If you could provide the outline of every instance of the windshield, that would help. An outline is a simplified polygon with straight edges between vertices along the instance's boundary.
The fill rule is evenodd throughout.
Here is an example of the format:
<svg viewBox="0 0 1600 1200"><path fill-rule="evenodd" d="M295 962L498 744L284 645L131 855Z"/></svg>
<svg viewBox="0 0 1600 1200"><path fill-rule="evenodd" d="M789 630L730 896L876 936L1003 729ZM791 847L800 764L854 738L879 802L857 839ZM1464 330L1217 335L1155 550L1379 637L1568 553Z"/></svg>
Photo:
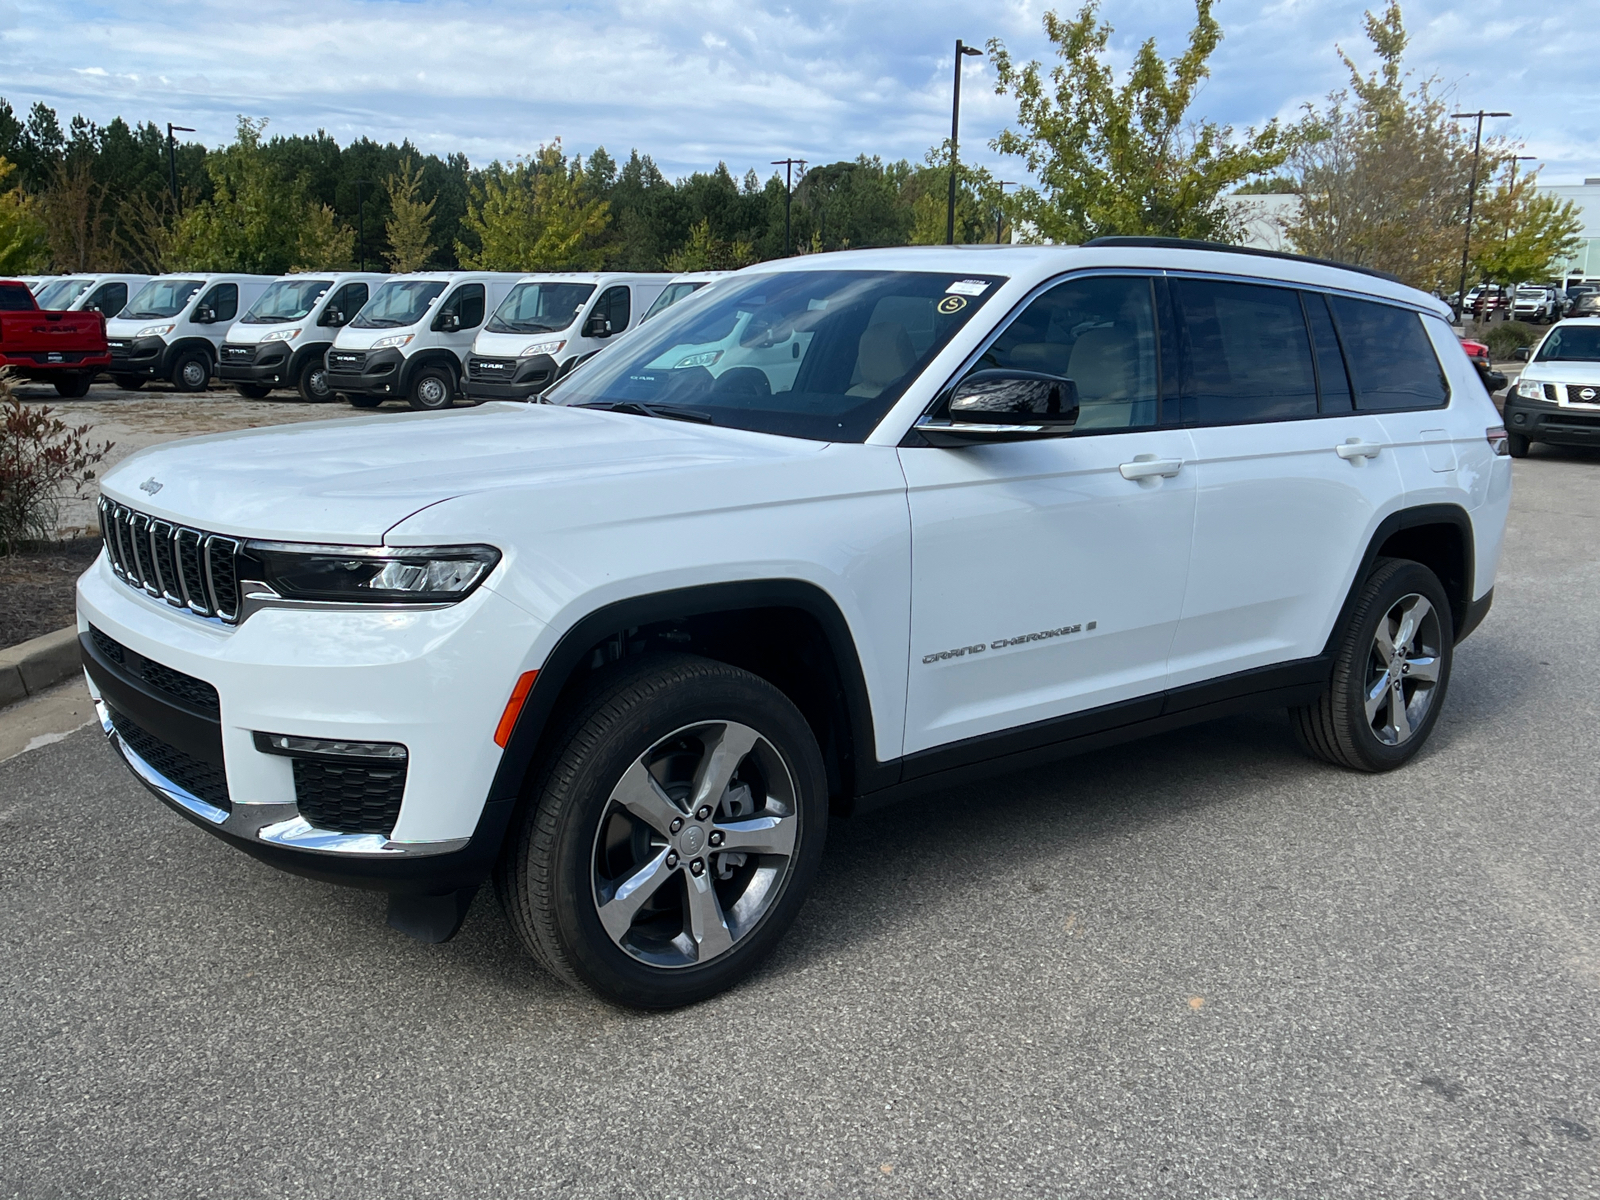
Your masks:
<svg viewBox="0 0 1600 1200"><path fill-rule="evenodd" d="M390 328L410 326L420 321L447 286L446 281L432 280L413 280L387 283L379 289L349 325L358 328Z"/></svg>
<svg viewBox="0 0 1600 1200"><path fill-rule="evenodd" d="M88 289L93 280L85 278L81 279L69 278L56 281L47 285L36 294L36 300L40 309L51 310L60 310L65 309Z"/></svg>
<svg viewBox="0 0 1600 1200"><path fill-rule="evenodd" d="M134 297L119 316L131 319L140 319L170 317L180 312L200 289L203 281L191 279L158 279L146 284Z"/></svg>
<svg viewBox="0 0 1600 1200"><path fill-rule="evenodd" d="M518 284L512 289L486 326L488 333L546 333L565 329L572 324L579 310L596 288L594 284L540 282Z"/></svg>
<svg viewBox="0 0 1600 1200"><path fill-rule="evenodd" d="M1600 361L1600 325L1559 325L1547 335L1536 356L1535 361Z"/></svg>
<svg viewBox="0 0 1600 1200"><path fill-rule="evenodd" d="M1522 287L1517 289L1516 294L1518 298L1544 298L1547 293L1547 289L1535 287Z"/></svg>
<svg viewBox="0 0 1600 1200"><path fill-rule="evenodd" d="M643 319L646 321L706 285L707 281L686 281L669 284L660 294L647 311Z"/></svg>
<svg viewBox="0 0 1600 1200"><path fill-rule="evenodd" d="M550 403L672 414L674 410L719 425L826 441L862 441L925 366L996 290L998 276L965 277L942 273L820 270L757 274L731 278L700 299L671 310L581 367L545 396Z"/></svg>
<svg viewBox="0 0 1600 1200"><path fill-rule="evenodd" d="M270 286L241 319L242 323L273 324L299 320L307 316L332 285L332 280L314 279L279 280Z"/></svg>

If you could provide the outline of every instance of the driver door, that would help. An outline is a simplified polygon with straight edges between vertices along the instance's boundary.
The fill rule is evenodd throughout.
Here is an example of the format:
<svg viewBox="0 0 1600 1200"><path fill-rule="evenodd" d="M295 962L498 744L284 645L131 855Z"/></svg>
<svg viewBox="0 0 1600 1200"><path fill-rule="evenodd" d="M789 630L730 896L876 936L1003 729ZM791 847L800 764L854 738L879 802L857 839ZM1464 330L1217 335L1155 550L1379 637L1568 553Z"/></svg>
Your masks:
<svg viewBox="0 0 1600 1200"><path fill-rule="evenodd" d="M1148 275L1099 275L1072 278L1039 295L1014 318L971 369L1013 368L1067 376L1075 381L1082 410L1072 434L947 448L908 446L899 451L908 485L913 549L910 674L905 751L908 755L968 739L985 739L961 750L969 761L1054 740L1067 730L1050 724L1003 740L985 736L1086 713L1074 733L1158 714L1187 577L1196 500L1193 445L1173 411L1163 412L1158 298L1166 294Z"/></svg>

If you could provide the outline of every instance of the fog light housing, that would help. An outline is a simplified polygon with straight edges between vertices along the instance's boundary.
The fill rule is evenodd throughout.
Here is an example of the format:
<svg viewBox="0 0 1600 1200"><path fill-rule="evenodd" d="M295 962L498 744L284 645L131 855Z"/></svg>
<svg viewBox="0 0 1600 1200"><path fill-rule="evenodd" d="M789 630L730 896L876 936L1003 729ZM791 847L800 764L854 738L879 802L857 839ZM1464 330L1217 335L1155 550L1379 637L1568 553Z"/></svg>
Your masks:
<svg viewBox="0 0 1600 1200"><path fill-rule="evenodd" d="M256 732L254 736L256 747L260 752L291 756L314 756L345 759L352 758L384 760L393 763L403 763L408 757L408 750L403 744L383 742L316 738Z"/></svg>

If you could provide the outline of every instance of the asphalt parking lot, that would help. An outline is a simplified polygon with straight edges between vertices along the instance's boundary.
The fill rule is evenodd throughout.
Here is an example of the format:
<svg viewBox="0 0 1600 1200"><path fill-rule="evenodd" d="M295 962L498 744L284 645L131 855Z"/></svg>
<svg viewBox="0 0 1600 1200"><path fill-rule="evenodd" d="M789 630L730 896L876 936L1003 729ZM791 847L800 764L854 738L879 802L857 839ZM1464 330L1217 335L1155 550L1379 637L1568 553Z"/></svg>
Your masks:
<svg viewBox="0 0 1600 1200"><path fill-rule="evenodd" d="M946 793L834 826L819 888L777 956L747 985L689 1011L648 1017L609 1009L565 989L534 967L485 891L456 942L423 947L385 929L380 898L280 875L233 852L163 808L132 781L93 727L0 764L0 1197L196 1197L787 1196L1576 1197L1600 1195L1600 744L1600 454L1539 449L1516 465L1516 498L1493 613L1459 654L1445 712L1429 749L1398 774L1361 777L1303 759L1278 716L1234 719Z"/></svg>

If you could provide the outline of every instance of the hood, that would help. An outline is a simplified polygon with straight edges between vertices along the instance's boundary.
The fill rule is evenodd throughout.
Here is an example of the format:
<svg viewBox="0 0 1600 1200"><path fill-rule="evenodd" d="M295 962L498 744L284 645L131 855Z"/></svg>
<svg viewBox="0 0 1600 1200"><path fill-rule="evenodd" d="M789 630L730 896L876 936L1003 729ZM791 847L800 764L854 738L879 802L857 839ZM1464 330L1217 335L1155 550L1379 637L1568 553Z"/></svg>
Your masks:
<svg viewBox="0 0 1600 1200"><path fill-rule="evenodd" d="M1530 363L1522 372L1520 379L1530 381L1600 386L1600 361L1550 361Z"/></svg>
<svg viewBox="0 0 1600 1200"><path fill-rule="evenodd" d="M260 324L237 321L228 327L225 337L225 343L236 345L257 345L267 333L281 330L299 328L303 325L303 321L295 321L272 324ZM283 343L292 349L299 339Z"/></svg>
<svg viewBox="0 0 1600 1200"><path fill-rule="evenodd" d="M383 338L406 333L417 335L422 333L426 327L427 320L431 319L434 310L430 308L425 318L409 326L403 326L376 328L357 328L351 325L347 325L340 329L334 339L333 346L338 349L353 350L369 350L375 342Z"/></svg>
<svg viewBox="0 0 1600 1200"><path fill-rule="evenodd" d="M557 488L570 483L655 474L667 489L672 475L727 463L759 464L814 455L822 443L666 420L555 406L503 403L462 411L334 419L200 437L155 446L132 455L105 474L102 490L108 496L140 511L209 531L266 539L353 544L381 544L385 531L421 509L456 496L507 488Z"/></svg>
<svg viewBox="0 0 1600 1200"><path fill-rule="evenodd" d="M477 334L472 347L474 353L487 356L517 358L524 348L538 343L560 341L570 343L574 336L573 325L565 329L547 333L497 333L484 330Z"/></svg>
<svg viewBox="0 0 1600 1200"><path fill-rule="evenodd" d="M174 324L182 324L183 318L181 314L173 317L140 319L111 318L106 321L106 337L114 339L130 339L136 336L139 330L155 325Z"/></svg>

